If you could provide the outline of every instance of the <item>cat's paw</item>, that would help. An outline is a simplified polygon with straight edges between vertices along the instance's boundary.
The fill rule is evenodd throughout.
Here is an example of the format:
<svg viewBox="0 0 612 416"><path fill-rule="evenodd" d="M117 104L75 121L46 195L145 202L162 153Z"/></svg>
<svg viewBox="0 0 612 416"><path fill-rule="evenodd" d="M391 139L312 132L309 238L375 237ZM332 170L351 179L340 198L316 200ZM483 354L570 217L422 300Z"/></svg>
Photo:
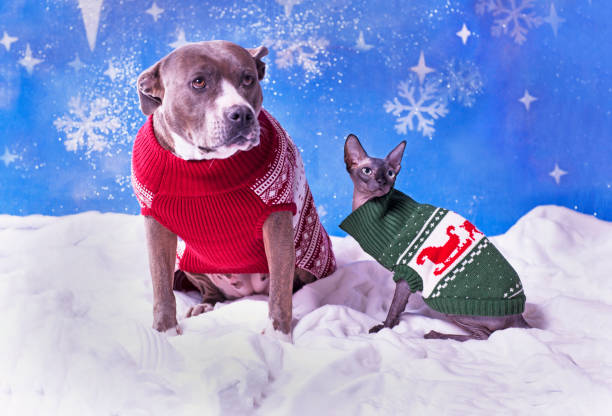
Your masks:
<svg viewBox="0 0 612 416"><path fill-rule="evenodd" d="M384 324L380 324L375 326L371 328L370 327L369 333L376 333L380 331L381 329L385 328L385 326Z"/></svg>

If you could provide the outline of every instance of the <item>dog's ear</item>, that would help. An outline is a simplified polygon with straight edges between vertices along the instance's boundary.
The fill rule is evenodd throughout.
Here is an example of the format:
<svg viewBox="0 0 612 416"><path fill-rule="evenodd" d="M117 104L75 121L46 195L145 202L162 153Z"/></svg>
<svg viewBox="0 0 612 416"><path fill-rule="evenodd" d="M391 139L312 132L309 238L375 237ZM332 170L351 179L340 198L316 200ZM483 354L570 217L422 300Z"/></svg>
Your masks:
<svg viewBox="0 0 612 416"><path fill-rule="evenodd" d="M385 160L387 160L391 166L395 171L396 175L398 173L401 167L401 162L407 141L403 141L395 147L386 157Z"/></svg>
<svg viewBox="0 0 612 416"><path fill-rule="evenodd" d="M351 166L358 164L362 160L368 157L367 153L363 148L357 137L353 134L349 134L347 137L344 148L344 158L347 170L350 170Z"/></svg>
<svg viewBox="0 0 612 416"><path fill-rule="evenodd" d="M258 75L258 79L260 80L264 79L266 64L260 59L268 55L269 50L265 46L261 46L257 48L247 49L247 50L251 55L254 59L256 64Z"/></svg>
<svg viewBox="0 0 612 416"><path fill-rule="evenodd" d="M141 73L138 78L137 83L137 88L139 96L141 111L147 116L153 113L156 108L161 105L164 93L164 89L160 75L160 61L154 65Z"/></svg>

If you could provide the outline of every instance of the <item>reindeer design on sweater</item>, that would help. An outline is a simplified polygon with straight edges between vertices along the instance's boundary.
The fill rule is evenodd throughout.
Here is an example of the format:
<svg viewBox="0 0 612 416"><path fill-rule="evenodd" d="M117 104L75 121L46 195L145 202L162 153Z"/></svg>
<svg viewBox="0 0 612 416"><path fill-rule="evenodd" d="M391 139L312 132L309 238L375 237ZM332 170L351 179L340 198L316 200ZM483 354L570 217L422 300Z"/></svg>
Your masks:
<svg viewBox="0 0 612 416"><path fill-rule="evenodd" d="M459 234L455 233L456 227L453 225L449 225L446 230L446 235L450 238L441 246L432 246L424 248L419 254L416 261L418 265L423 265L427 259L436 265L441 265L434 270L434 275L440 275L449 267L469 248L476 239L475 234L483 234L472 224L467 220L458 227L462 228L466 231Z"/></svg>

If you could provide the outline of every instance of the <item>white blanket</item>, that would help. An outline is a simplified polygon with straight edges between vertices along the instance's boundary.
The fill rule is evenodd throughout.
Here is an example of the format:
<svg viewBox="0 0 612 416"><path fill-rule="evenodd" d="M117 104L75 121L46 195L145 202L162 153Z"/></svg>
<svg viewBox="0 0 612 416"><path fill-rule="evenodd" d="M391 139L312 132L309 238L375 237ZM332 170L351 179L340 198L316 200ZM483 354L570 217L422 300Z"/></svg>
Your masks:
<svg viewBox="0 0 612 416"><path fill-rule="evenodd" d="M258 297L218 305L214 311L180 322L184 332L180 337L152 331L152 300L142 217L92 212L64 217L0 217L0 408L5 415L361 415L454 414L485 415L518 414L550 415L607 414L612 404L612 224L559 207L545 206L532 210L505 234L491 239L519 272L527 295L526 319L538 329L511 329L495 333L486 341L425 340L422 335L432 329L442 332L462 333L453 325L431 318L419 297L413 296L398 326L370 336L367 329L384 319L394 291L390 273L368 258L351 238L332 238L339 266L337 273L302 289L294 297L294 345L260 335L267 319L267 299ZM198 299L182 294L176 294L180 315Z"/></svg>

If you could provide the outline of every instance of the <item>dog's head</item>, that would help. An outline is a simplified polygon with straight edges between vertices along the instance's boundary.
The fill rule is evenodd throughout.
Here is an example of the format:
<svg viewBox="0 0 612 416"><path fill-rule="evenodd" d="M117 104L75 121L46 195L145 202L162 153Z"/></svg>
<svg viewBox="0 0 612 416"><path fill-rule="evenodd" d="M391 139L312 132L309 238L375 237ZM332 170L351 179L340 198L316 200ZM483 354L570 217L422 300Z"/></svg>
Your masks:
<svg viewBox="0 0 612 416"><path fill-rule="evenodd" d="M156 119L165 124L166 140L172 140L175 155L187 160L221 159L230 157L238 151L247 151L259 144L259 124L257 120L263 100L259 82L265 75L265 64L260 59L269 53L266 47L246 49L228 41L209 41L190 44L180 47L140 74L137 83L141 110L146 116L156 112Z"/></svg>

